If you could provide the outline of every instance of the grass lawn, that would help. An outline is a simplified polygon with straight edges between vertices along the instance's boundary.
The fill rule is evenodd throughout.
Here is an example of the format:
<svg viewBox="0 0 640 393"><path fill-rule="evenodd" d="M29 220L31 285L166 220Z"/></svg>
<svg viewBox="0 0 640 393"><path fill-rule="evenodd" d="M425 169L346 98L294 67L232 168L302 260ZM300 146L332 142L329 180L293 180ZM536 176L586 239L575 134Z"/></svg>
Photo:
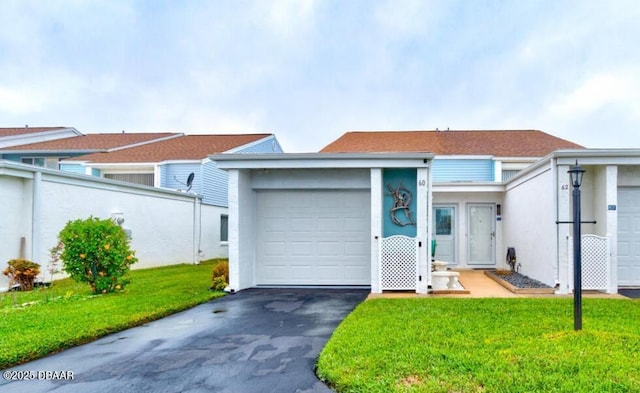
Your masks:
<svg viewBox="0 0 640 393"><path fill-rule="evenodd" d="M130 271L131 282L123 292L93 296L88 284L79 284L69 279L55 281L51 287L30 292L15 292L0 294L0 369L39 358L51 353L99 338L108 334L145 323L191 307L222 295L222 293L210 291L212 269L217 261L210 261L195 265L179 265Z"/></svg>
<svg viewBox="0 0 640 393"><path fill-rule="evenodd" d="M573 299L470 299L427 299L377 299L364 302L342 322L320 355L317 372L320 378L340 392L640 392L640 301L583 298L583 331L573 331Z"/></svg>

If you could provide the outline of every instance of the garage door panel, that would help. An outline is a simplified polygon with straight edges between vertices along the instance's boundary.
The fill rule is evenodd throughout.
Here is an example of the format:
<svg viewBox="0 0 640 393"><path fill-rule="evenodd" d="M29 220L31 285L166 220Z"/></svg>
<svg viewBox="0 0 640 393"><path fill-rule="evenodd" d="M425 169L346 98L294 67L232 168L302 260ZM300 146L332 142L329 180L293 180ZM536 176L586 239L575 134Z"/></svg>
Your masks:
<svg viewBox="0 0 640 393"><path fill-rule="evenodd" d="M312 242L293 241L289 243L290 247L290 254L293 256L301 256L314 257L314 243ZM283 253L286 255L286 252Z"/></svg>
<svg viewBox="0 0 640 393"><path fill-rule="evenodd" d="M319 241L318 244L318 255L322 257L325 256L331 256L336 257L340 255L343 255L344 251L344 246L342 242L332 241L333 242Z"/></svg>
<svg viewBox="0 0 640 393"><path fill-rule="evenodd" d="M256 225L257 231L256 281L259 285L370 285L370 199L368 191L332 190L328 191L320 190L261 191L257 193L258 220ZM278 266L277 270L269 271L274 266Z"/></svg>
<svg viewBox="0 0 640 393"><path fill-rule="evenodd" d="M285 255L285 251L286 243L284 242L265 242L263 247L264 253L267 256L273 256L278 257L283 256Z"/></svg>
<svg viewBox="0 0 640 393"><path fill-rule="evenodd" d="M368 257L370 252L370 244L363 242L345 242L344 247L344 255L349 256Z"/></svg>

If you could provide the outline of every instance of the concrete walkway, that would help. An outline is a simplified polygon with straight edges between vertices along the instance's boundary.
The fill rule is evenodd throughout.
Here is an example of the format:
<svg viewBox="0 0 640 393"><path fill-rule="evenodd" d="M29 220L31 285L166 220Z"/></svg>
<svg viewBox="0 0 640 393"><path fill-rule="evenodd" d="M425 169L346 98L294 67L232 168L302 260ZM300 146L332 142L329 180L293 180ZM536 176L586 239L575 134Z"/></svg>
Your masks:
<svg viewBox="0 0 640 393"><path fill-rule="evenodd" d="M467 298L510 298L545 297L572 297L572 294L567 295L545 294L515 294L487 276L483 270L456 270L460 272L459 281L462 285L469 293L467 294L460 293L456 294L417 294L413 292L386 292L382 294L370 294L368 299L377 298L391 298L398 297L402 298L411 297L444 297ZM610 294L594 291L583 291L583 296L588 297L611 298L625 299L624 296L617 294Z"/></svg>

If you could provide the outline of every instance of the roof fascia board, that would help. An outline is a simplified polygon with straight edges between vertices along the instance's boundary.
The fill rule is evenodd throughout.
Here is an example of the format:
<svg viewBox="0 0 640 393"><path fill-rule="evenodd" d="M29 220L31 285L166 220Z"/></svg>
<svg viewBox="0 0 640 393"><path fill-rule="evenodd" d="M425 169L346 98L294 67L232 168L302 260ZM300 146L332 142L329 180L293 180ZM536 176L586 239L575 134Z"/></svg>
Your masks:
<svg viewBox="0 0 640 393"><path fill-rule="evenodd" d="M160 165L179 164L204 164L206 159L184 159L182 160L167 160L156 163L156 165Z"/></svg>
<svg viewBox="0 0 640 393"><path fill-rule="evenodd" d="M86 162L86 166L98 169L111 168L134 167L152 167L158 164L153 162L133 163L102 163Z"/></svg>
<svg viewBox="0 0 640 393"><path fill-rule="evenodd" d="M537 161L542 157L494 157L493 159L496 161L500 161L504 163L532 163Z"/></svg>
<svg viewBox="0 0 640 393"><path fill-rule="evenodd" d="M557 150L540 159L508 180L506 184L514 183L543 167L549 165L550 160L556 160L557 165L574 165L577 159L580 164L589 165L640 165L640 149L572 149L570 150Z"/></svg>
<svg viewBox="0 0 640 393"><path fill-rule="evenodd" d="M48 150L18 150L0 149L0 154L80 154L84 155L103 152L107 151L103 149L79 150L56 150L52 149Z"/></svg>
<svg viewBox="0 0 640 393"><path fill-rule="evenodd" d="M585 149L583 150L562 150L554 152L554 156L557 160L558 165L574 165L577 159L581 165L640 165L640 149Z"/></svg>
<svg viewBox="0 0 640 393"><path fill-rule="evenodd" d="M341 154L319 153L287 153L279 154L230 154L210 155L209 158L216 162L217 167L221 169L287 169L310 168L385 168L428 167L433 155L429 153L411 153L379 154L375 153Z"/></svg>
<svg viewBox="0 0 640 393"><path fill-rule="evenodd" d="M184 136L184 133L176 133L176 134L163 137L140 142L127 145L119 146L105 150L108 152L113 152L126 149L132 148L149 144L168 140Z"/></svg>
<svg viewBox="0 0 640 393"><path fill-rule="evenodd" d="M454 192L458 193L463 192L469 192L473 193L480 192L504 192L505 188L504 184L500 183L471 183L467 182L453 183L439 183L433 182L433 193L444 192Z"/></svg>
<svg viewBox="0 0 640 393"><path fill-rule="evenodd" d="M60 134L65 134L71 131L78 136L84 135L73 127L68 127L70 128L65 128L50 130L19 134L7 136L0 138L1 140L7 140L22 139L26 137L34 137L48 135L52 135L54 136Z"/></svg>
<svg viewBox="0 0 640 393"><path fill-rule="evenodd" d="M458 159L456 160L462 159L469 160L474 159L474 160L478 159L482 159L484 160L489 159L493 159L496 157L492 155L436 155L433 159L440 160L451 160Z"/></svg>

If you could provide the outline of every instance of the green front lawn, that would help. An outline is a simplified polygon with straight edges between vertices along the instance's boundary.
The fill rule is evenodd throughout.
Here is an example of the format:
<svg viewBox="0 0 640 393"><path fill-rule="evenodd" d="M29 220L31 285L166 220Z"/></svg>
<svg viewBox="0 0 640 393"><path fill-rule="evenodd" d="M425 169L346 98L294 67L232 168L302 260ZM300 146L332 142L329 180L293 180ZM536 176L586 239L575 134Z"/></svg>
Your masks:
<svg viewBox="0 0 640 393"><path fill-rule="evenodd" d="M571 299L431 299L378 299L364 302L342 322L322 352L318 362L318 376L340 392L634 392L640 392L640 302L631 300L583 299L583 331L573 331L573 304Z"/></svg>
<svg viewBox="0 0 640 393"><path fill-rule="evenodd" d="M195 265L179 265L130 271L131 282L123 292L93 296L88 284L79 284L69 279L55 281L51 287L30 292L15 292L0 294L0 369L42 357L48 354L86 342L111 333L142 324L191 307L222 295L222 293L210 291L212 269L216 261L210 261Z"/></svg>

